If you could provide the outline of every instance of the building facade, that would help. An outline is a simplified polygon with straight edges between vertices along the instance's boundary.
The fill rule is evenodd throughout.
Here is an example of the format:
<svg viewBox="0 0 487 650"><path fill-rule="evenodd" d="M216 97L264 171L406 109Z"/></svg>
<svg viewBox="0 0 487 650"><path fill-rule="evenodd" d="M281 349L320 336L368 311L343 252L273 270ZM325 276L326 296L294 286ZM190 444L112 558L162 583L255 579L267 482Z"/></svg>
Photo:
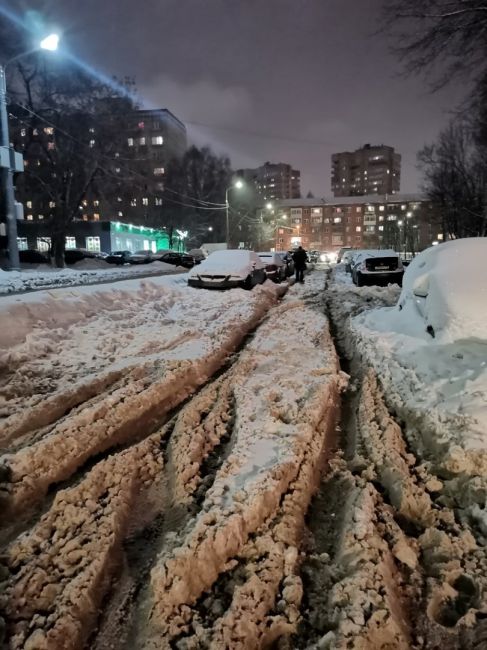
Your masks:
<svg viewBox="0 0 487 650"><path fill-rule="evenodd" d="M79 221L119 221L147 226L160 227L164 224L163 203L164 177L168 163L183 156L187 147L186 126L167 109L151 110L122 111L118 109L108 118L106 111L103 116L110 121L109 130L117 133L116 144L108 156L101 156L101 163L109 170L110 182L93 183L79 206ZM42 169L50 150L56 152L56 129L41 122L33 131L16 118L11 125L12 140L16 149L24 154L26 169ZM26 176L19 175L15 198L24 205L24 217L26 221L48 221L56 208L55 201L45 193L38 192L34 196ZM106 125L90 119L82 124L87 132L80 148L95 146L98 138L106 137ZM39 139L40 145L36 146L35 138Z"/></svg>
<svg viewBox="0 0 487 650"><path fill-rule="evenodd" d="M332 251L347 246L354 248L392 248L400 252L415 253L437 242L442 241L442 235L438 217L430 201L421 195L371 195L360 197L345 197L338 199L307 199L280 201L274 214L275 250L289 250L301 244L306 250Z"/></svg>
<svg viewBox="0 0 487 650"><path fill-rule="evenodd" d="M149 250L153 252L164 249L184 250L184 241L167 229L160 229L119 222L97 221L75 221L68 225L68 233L65 244L67 250L79 248L88 250L92 252L106 252L125 250L132 252L143 250ZM50 229L48 223L43 221L18 221L18 250L35 250L49 254L51 246Z"/></svg>
<svg viewBox="0 0 487 650"><path fill-rule="evenodd" d="M241 169L236 172L236 176L242 179L247 184L254 188L258 198L264 201L271 201L289 199L295 199L301 197L300 186L300 178L301 174L299 170L293 169L291 165L284 163L274 163L266 162L262 166L255 169Z"/></svg>
<svg viewBox="0 0 487 650"><path fill-rule="evenodd" d="M400 192L401 164L401 156L395 152L394 148L386 145L373 145L368 144L353 152L344 152L332 154L331 187L334 197L361 196L372 194L392 194Z"/></svg>

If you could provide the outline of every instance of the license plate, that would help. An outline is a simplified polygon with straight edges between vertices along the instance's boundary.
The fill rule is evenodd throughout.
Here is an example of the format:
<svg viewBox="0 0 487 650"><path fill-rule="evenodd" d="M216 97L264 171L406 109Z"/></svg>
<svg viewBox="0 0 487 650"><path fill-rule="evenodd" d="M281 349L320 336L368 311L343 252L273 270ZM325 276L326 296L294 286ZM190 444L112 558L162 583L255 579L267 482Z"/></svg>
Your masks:
<svg viewBox="0 0 487 650"><path fill-rule="evenodd" d="M389 267L387 266L376 266L375 269L377 271L382 271L389 270Z"/></svg>

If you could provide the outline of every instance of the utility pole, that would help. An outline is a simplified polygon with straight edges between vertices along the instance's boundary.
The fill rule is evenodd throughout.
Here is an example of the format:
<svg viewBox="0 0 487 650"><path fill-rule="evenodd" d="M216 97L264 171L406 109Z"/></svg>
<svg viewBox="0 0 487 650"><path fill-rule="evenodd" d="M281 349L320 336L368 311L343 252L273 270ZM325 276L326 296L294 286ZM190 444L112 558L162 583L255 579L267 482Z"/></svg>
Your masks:
<svg viewBox="0 0 487 650"><path fill-rule="evenodd" d="M0 170L2 210L5 215L7 236L8 240L9 264L10 270L14 270L19 269L19 258L17 236L17 225L13 178L14 171L23 171L23 160L21 164L17 158L21 155L16 153L10 148L7 103L5 67L0 65L0 153L1 157Z"/></svg>

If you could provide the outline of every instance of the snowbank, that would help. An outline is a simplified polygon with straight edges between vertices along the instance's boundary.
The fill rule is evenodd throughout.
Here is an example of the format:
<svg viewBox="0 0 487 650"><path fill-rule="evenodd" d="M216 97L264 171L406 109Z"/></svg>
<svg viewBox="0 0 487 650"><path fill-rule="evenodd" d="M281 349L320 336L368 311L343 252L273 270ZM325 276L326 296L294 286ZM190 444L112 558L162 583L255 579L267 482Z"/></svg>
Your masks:
<svg viewBox="0 0 487 650"><path fill-rule="evenodd" d="M72 267L64 269L57 269L44 265L39 265L37 270L13 271L4 271L0 269L0 295L41 289L92 284L117 280L131 277L168 274L185 271L184 269L177 269L172 265L157 261L149 265L114 267L103 260L93 259L85 259L77 263Z"/></svg>

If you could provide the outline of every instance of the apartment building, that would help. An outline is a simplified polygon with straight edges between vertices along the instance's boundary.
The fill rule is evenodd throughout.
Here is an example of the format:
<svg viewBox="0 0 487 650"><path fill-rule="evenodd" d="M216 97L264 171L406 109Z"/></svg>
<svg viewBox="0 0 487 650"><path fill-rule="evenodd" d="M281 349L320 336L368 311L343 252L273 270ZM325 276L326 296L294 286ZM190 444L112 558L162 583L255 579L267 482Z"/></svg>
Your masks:
<svg viewBox="0 0 487 650"><path fill-rule="evenodd" d="M292 166L286 163L274 163L266 162L260 167L253 169L241 169L236 171L236 176L242 179L245 183L254 188L258 198L264 201L271 201L289 199L295 199L301 197L300 186L300 179L301 175L300 171L292 168Z"/></svg>
<svg viewBox="0 0 487 650"><path fill-rule="evenodd" d="M163 225L163 203L164 177L168 163L174 158L182 158L187 147L186 126L167 109L153 110L120 110L120 105L115 104L112 116L105 110L100 120L110 120L108 132L117 133L116 141L109 155L100 157L104 168L109 168L110 182L93 183L79 207L79 219L85 221L118 221L150 227L159 227ZM17 119L12 120L11 131L15 148L24 154L26 170L42 170L42 166L48 164L45 157L51 152L55 153L57 142L56 130L47 119L43 122L41 117L38 126L31 130ZM30 183L28 173L18 178L16 197L24 206L24 218L28 221L48 221L56 207L47 187L45 192L39 191L39 185ZM80 149L84 151L97 144L97 138L106 137L106 123L97 123L91 116L85 119L80 115L81 121L76 123ZM84 129L85 133L81 134L79 129Z"/></svg>
<svg viewBox="0 0 487 650"><path fill-rule="evenodd" d="M282 201L277 204L275 215L275 250L290 250L300 244L307 250L334 251L346 245L355 248L392 248L416 252L442 240L442 236L438 218L430 201L418 194L373 195L358 197L345 197L338 199L306 199Z"/></svg>
<svg viewBox="0 0 487 650"><path fill-rule="evenodd" d="M334 197L359 196L374 194L392 194L400 192L401 164L401 157L392 147L384 145L374 145L366 144L361 148L351 152L336 153L332 155L331 187Z"/></svg>

